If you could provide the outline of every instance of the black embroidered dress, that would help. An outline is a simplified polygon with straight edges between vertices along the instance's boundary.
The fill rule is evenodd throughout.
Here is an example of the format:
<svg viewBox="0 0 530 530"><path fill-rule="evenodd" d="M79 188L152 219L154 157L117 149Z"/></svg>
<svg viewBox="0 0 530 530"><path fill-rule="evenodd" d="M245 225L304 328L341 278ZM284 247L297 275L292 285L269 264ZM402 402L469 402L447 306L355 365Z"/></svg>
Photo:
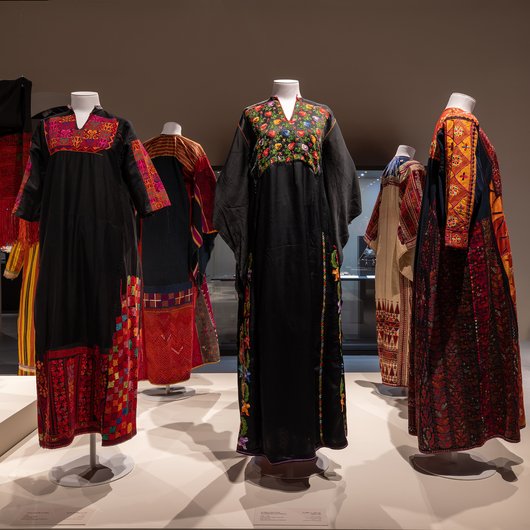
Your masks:
<svg viewBox="0 0 530 530"><path fill-rule="evenodd" d="M52 448L68 445L78 433L101 432L103 445L117 444L130 438L136 433L136 409L137 363L141 345L141 273L137 247L135 209L142 217L170 204L167 194L153 165L142 144L136 137L130 123L95 106L84 126L78 129L74 112L70 109L42 120L33 137L29 159L15 207L15 214L28 221L39 221L40 257L35 306L36 362L39 442L43 447Z"/></svg>
<svg viewBox="0 0 530 530"><path fill-rule="evenodd" d="M348 223L361 212L359 187L354 166L336 121L328 107L298 97L291 120L287 120L278 99L274 97L266 101L249 107L244 111L226 163L217 185L214 224L235 255L237 263L237 286L240 299L238 375L241 424L237 449L241 454L266 455L271 462L313 458L318 447L342 448L346 446L346 417L340 317L341 297L340 268L343 247L348 239Z"/></svg>

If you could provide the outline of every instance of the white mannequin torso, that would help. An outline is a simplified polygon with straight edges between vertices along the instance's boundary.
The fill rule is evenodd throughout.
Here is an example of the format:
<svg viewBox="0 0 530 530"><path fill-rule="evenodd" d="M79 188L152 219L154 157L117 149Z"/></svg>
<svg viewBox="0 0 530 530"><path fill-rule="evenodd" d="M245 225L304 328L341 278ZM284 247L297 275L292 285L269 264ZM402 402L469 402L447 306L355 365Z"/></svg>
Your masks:
<svg viewBox="0 0 530 530"><path fill-rule="evenodd" d="M473 112L476 102L476 100L472 97L462 93L454 92L456 93L452 93L446 106L446 108L458 108L466 112L471 113Z"/></svg>
<svg viewBox="0 0 530 530"><path fill-rule="evenodd" d="M84 126L95 107L100 105L99 95L97 92L85 91L77 91L71 93L71 107L75 114L78 129L80 129Z"/></svg>
<svg viewBox="0 0 530 530"><path fill-rule="evenodd" d="M412 160L414 158L416 150L413 147L405 145L399 145L396 152L395 156L397 157L400 156L404 156L408 157Z"/></svg>
<svg viewBox="0 0 530 530"><path fill-rule="evenodd" d="M164 123L161 135L182 135L182 127L179 123L175 122L167 122L165 123Z"/></svg>
<svg viewBox="0 0 530 530"><path fill-rule="evenodd" d="M278 99L283 110L283 112L287 120L291 120L298 96L301 97L299 83L299 81L290 79L279 79L273 81L272 96Z"/></svg>

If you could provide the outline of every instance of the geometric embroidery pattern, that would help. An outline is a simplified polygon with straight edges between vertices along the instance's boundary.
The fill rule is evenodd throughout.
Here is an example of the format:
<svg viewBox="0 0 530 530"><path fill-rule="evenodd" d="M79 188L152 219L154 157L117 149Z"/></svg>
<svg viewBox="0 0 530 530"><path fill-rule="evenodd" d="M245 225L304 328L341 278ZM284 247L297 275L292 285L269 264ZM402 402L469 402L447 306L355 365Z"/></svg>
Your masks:
<svg viewBox="0 0 530 530"><path fill-rule="evenodd" d="M81 347L46 351L43 359L36 362L39 444L46 448L55 448L69 445L76 435L87 433L102 433L102 445L113 445L127 440L136 434L137 371L139 351L141 347L140 312L140 278L128 276L126 291L122 296L121 314L116 318L116 330L113 336L113 345L109 352L101 352L99 348Z"/></svg>
<svg viewBox="0 0 530 530"><path fill-rule="evenodd" d="M180 291L168 293L150 293L144 292L143 298L144 302L144 307L150 309L155 309L159 308L162 309L185 305L192 303L194 291L192 286L191 288Z"/></svg>
<svg viewBox="0 0 530 530"><path fill-rule="evenodd" d="M154 211L171 205L165 189L159 176L149 156L142 143L138 140L133 140L131 143L132 152L139 171L142 177L149 199L150 204L153 212Z"/></svg>
<svg viewBox="0 0 530 530"><path fill-rule="evenodd" d="M399 303L394 303L390 301L379 299L376 303L376 328L378 349L382 379L385 384L398 384L398 368L397 364L399 344L400 318Z"/></svg>
<svg viewBox="0 0 530 530"><path fill-rule="evenodd" d="M86 123L81 129L77 128L76 118L75 114L70 114L66 116L53 117L44 121L44 130L50 156L59 151L70 151L94 153L108 149L112 146L118 127L118 120L115 118L107 118L93 114L91 114Z"/></svg>

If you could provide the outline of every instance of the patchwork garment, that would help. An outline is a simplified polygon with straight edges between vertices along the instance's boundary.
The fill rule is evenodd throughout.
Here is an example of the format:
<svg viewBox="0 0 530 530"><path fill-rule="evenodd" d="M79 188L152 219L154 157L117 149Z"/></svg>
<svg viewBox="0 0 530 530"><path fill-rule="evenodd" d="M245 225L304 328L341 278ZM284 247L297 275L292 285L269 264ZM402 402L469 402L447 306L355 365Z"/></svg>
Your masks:
<svg viewBox="0 0 530 530"><path fill-rule="evenodd" d="M142 144L136 137L130 123L107 112L100 107L95 107L84 126L79 129L72 109L53 115L41 121L33 136L30 155L21 188L15 204L15 214L28 221L39 221L40 259L35 304L35 336L39 441L42 447L53 448L68 445L76 435L83 433L101 433L104 445L113 445L131 438L136 432L136 399L138 362L141 346L141 270L137 248L136 213L144 217L170 204L163 185Z"/></svg>
<svg viewBox="0 0 530 530"><path fill-rule="evenodd" d="M499 437L511 442L520 441L520 429L525 426L514 285L510 244L503 211L500 173L494 149L475 116L453 107L444 111L435 128L421 213L415 266L413 328L409 390L409 432L418 436L419 450L425 453L465 450L480 446L491 438Z"/></svg>
<svg viewBox="0 0 530 530"><path fill-rule="evenodd" d="M236 256L236 283L239 296L239 347L238 366L240 425L237 449L242 454L264 455L272 462L312 459L319 447L342 448L347 445L344 376L342 352L340 268L343 248L348 240L348 223L361 212L359 185L354 165L334 116L328 107L298 97L291 119L287 119L277 98L273 97L267 101L248 107L243 113L227 160L217 185L214 225Z"/></svg>
<svg viewBox="0 0 530 530"><path fill-rule="evenodd" d="M189 379L192 368L208 363L218 362L220 358L216 329L204 274L213 245L215 234L212 221L216 177L203 149L199 144L180 135L161 135L146 142L145 146L170 198L171 206L158 215L142 221L142 261L144 277L144 338L145 376L151 383L162 385L177 383Z"/></svg>
<svg viewBox="0 0 530 530"><path fill-rule="evenodd" d="M18 239L18 219L11 214L23 176L26 162L28 158L31 138L31 94L32 82L22 77L15 80L0 80L0 246L12 244Z"/></svg>
<svg viewBox="0 0 530 530"><path fill-rule="evenodd" d="M3 276L9 279L16 279L22 270L22 281L20 294L19 313L17 323L18 349L18 356L19 362L18 375L35 375L35 340L34 317L34 305L38 272L39 242L28 243L25 237L27 222L20 220L19 227L19 238L12 247Z"/></svg>
<svg viewBox="0 0 530 530"><path fill-rule="evenodd" d="M411 161L406 157L394 157L384 171L381 180L381 187L365 236L365 241L376 253L375 285L377 341L382 383L392 386L408 386L408 376L413 270L416 240L425 174L425 169L419 162Z"/></svg>

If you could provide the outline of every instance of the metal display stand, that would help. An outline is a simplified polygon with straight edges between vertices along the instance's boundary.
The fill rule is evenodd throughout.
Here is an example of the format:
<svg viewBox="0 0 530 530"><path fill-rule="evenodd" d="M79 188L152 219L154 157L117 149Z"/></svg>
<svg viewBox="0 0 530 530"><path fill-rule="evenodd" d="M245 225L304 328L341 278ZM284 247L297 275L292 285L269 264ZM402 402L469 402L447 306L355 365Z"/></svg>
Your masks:
<svg viewBox="0 0 530 530"><path fill-rule="evenodd" d="M122 478L131 472L134 467L134 462L131 457L121 454L116 454L109 458L99 457L96 452L96 434L90 434L90 451L88 455L79 458L62 466L58 466L51 469L49 476L50 481L58 485L66 487L86 487L102 485Z"/></svg>
<svg viewBox="0 0 530 530"><path fill-rule="evenodd" d="M181 386L176 386L166 385L163 387L155 387L144 390L140 393L146 398L152 401L165 402L186 399L195 395L195 390L193 389Z"/></svg>
<svg viewBox="0 0 530 530"><path fill-rule="evenodd" d="M294 461L276 464L271 464L265 456L259 456L253 457L251 462L259 471L263 476L267 476L285 480L292 480L308 478L314 475L324 474L329 467L329 460L325 455L318 454L314 459L301 461Z"/></svg>
<svg viewBox="0 0 530 530"><path fill-rule="evenodd" d="M408 398L408 389L405 387L396 387L380 383L375 384L375 389L378 394L386 397L401 398Z"/></svg>
<svg viewBox="0 0 530 530"><path fill-rule="evenodd" d="M452 451L452 452L430 455L417 454L410 457L411 463L416 469L431 475L438 476L449 479L470 481L489 478L496 474L496 466L490 463L478 455L461 452Z"/></svg>

